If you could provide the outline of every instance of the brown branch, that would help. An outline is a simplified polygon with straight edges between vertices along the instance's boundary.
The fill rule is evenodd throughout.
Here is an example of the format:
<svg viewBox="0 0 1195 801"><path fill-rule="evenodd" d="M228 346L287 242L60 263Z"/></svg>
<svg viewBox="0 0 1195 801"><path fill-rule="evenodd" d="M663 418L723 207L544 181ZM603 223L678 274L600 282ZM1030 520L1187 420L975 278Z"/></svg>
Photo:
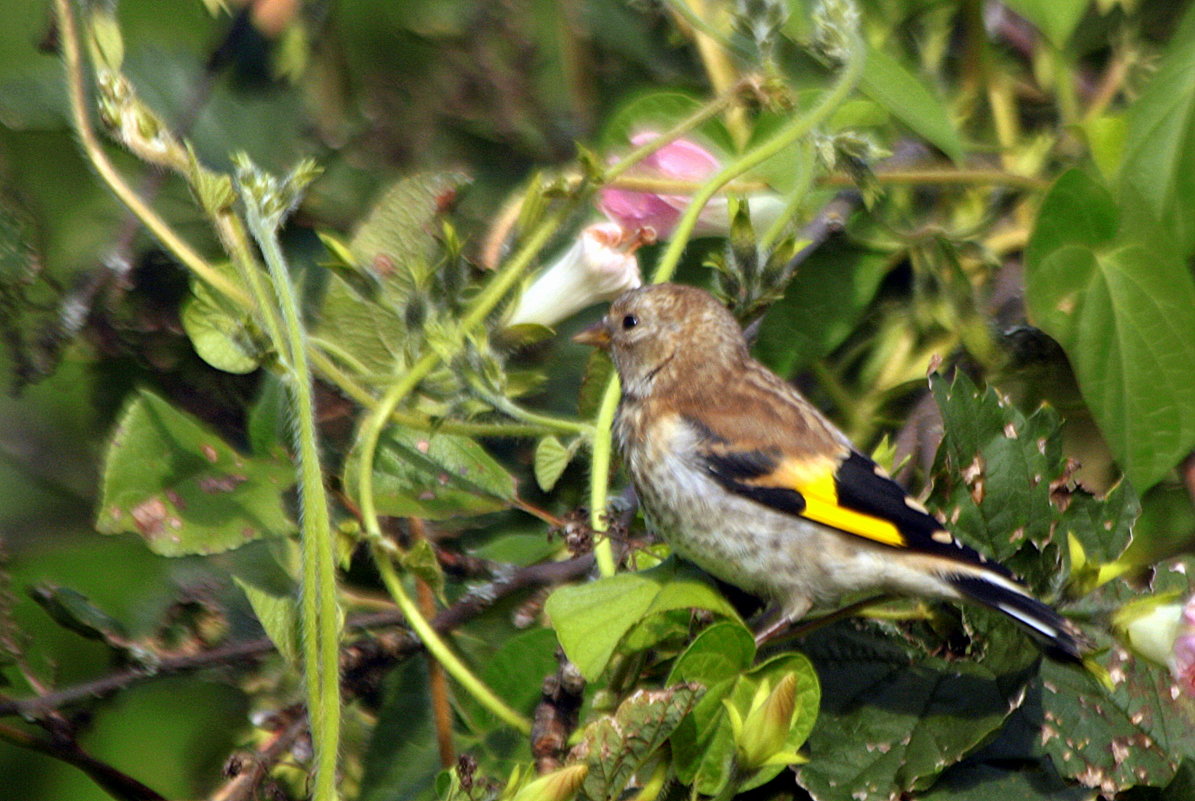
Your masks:
<svg viewBox="0 0 1195 801"><path fill-rule="evenodd" d="M298 740L307 732L307 716L297 707L287 711L289 720L279 727L271 738L254 753L247 755L235 754L228 765L236 765L236 775L209 797L209 801L251 801L258 787L271 768L287 754Z"/></svg>
<svg viewBox="0 0 1195 801"><path fill-rule="evenodd" d="M444 668L436 658L430 654L426 654L429 698L431 704L441 767L445 769L451 768L456 762L452 732L452 712L449 686ZM436 602L435 595L430 585L421 578L416 578L417 600L421 614L431 620L436 612ZM409 525L413 541L428 540L424 520L417 518L409 518Z"/></svg>
<svg viewBox="0 0 1195 801"><path fill-rule="evenodd" d="M275 646L266 636L234 643L199 653L164 658L153 670L138 668L121 670L96 679L33 697L14 699L0 697L0 718L17 715L29 719L43 718L59 709L106 697L130 686L161 677L210 668L234 666L253 662L273 652ZM556 584L579 578L591 569L594 560L588 555L565 561L538 564L520 568L509 567L500 577L471 591L435 617L432 624L439 633L449 632L468 622L505 597L526 588ZM346 691L367 696L371 686L355 687L349 678L370 673L379 677L396 663L422 650L422 645L405 628L369 636L342 646L342 669ZM400 625L404 619L397 610L353 616L346 624L356 631Z"/></svg>
<svg viewBox="0 0 1195 801"><path fill-rule="evenodd" d="M121 801L166 801L165 797L125 773L85 752L73 737L56 737L49 739L42 739L16 727L0 724L0 739L16 746L39 752L78 768L109 794Z"/></svg>

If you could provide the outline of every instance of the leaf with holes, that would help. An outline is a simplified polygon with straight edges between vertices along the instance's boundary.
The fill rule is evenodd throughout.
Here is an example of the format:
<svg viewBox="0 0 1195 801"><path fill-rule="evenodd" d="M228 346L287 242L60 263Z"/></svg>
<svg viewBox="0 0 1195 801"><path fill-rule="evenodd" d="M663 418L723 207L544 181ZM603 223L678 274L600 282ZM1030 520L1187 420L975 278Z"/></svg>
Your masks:
<svg viewBox="0 0 1195 801"><path fill-rule="evenodd" d="M906 650L889 642L836 625L810 636L805 647L821 678L822 704L818 723L809 739L810 761L798 768L798 781L817 801L892 801L928 787L941 772L980 746L995 732L1018 701L1001 686L1001 678L983 665L968 661L949 662Z"/></svg>
<svg viewBox="0 0 1195 801"><path fill-rule="evenodd" d="M581 797L594 801L612 801L619 798L630 779L664 743L682 719L700 698L703 691L698 685L680 685L659 690L638 690L621 703L614 714L597 720L582 731L579 749L587 755L586 762L589 769L581 788Z"/></svg>
<svg viewBox="0 0 1195 801"><path fill-rule="evenodd" d="M506 508L515 496L515 479L475 441L467 437L439 432L422 432L392 425L382 434L377 446L372 474L377 508L383 514L436 520L454 516L483 514ZM352 497L359 497L360 449L357 445L346 460L344 479L346 489Z"/></svg>
<svg viewBox="0 0 1195 801"><path fill-rule="evenodd" d="M283 493L296 482L292 465L276 460L243 456L197 421L152 393L141 391L126 407L110 440L103 467L102 495L96 529L106 534L138 533L153 552L166 556L213 553L234 548L263 536L286 534L295 528L283 505Z"/></svg>

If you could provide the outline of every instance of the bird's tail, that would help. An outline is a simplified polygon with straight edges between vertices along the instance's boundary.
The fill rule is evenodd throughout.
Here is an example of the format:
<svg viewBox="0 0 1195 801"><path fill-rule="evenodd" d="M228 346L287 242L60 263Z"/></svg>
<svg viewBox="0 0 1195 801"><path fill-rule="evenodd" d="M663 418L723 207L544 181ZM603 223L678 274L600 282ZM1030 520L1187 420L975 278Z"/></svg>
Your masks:
<svg viewBox="0 0 1195 801"><path fill-rule="evenodd" d="M1039 642L1048 655L1066 661L1080 662L1092 646L1086 636L1072 623L1046 604L1036 599L1017 583L1000 575L981 573L954 574L945 577L947 582L969 599L999 611L1009 616Z"/></svg>

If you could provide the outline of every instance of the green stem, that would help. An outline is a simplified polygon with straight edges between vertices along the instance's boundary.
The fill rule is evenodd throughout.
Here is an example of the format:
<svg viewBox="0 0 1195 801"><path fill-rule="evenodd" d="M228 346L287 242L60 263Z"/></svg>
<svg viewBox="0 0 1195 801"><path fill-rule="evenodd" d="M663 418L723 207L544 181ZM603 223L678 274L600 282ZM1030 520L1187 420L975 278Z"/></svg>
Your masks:
<svg viewBox="0 0 1195 801"><path fill-rule="evenodd" d="M814 149L810 143L804 143L800 149L799 164L799 173L796 184L786 200L785 207L766 231L760 241L760 249L764 252L768 252L781 235L805 199L814 181L815 159Z"/></svg>
<svg viewBox="0 0 1195 801"><path fill-rule="evenodd" d="M517 420L537 425L546 430L568 434L576 434L587 438L592 436L593 429L591 423L575 420L565 419L539 413L525 409L504 396L476 385L472 388L477 395L490 404L497 410Z"/></svg>
<svg viewBox="0 0 1195 801"><path fill-rule="evenodd" d="M603 532L607 529L606 511L608 500L608 487L612 450L611 427L620 397L620 387L617 375L613 375L605 388L594 425L591 456L590 519L591 528L597 533ZM594 549L596 563L602 576L613 576L616 571L612 543L608 537L601 537L597 542Z"/></svg>
<svg viewBox="0 0 1195 801"><path fill-rule="evenodd" d="M86 155L101 178L122 203L130 210L158 241L186 267L215 289L246 309L252 309L252 300L243 290L214 268L169 226L128 184L110 161L91 125L85 97L82 58L75 18L70 8L70 0L54 0L62 41L72 121Z"/></svg>
<svg viewBox="0 0 1195 801"><path fill-rule="evenodd" d="M277 300L281 306L285 341L274 343L288 363L300 472L300 499L302 523L302 620L305 674L316 765L314 795L315 801L336 801L336 773L340 726L339 646L340 627L336 591L336 570L329 507L319 457L312 379L298 301L273 226L264 219L254 199L246 198L246 218L268 267Z"/></svg>
<svg viewBox="0 0 1195 801"><path fill-rule="evenodd" d="M692 234L703 208L723 187L734 179L776 155L804 136L838 107L858 82L862 71L864 49L856 34L852 43L851 54L838 80L809 114L791 122L759 147L745 154L720 171L694 195L677 225L666 249L659 261L652 279L653 284L668 281L674 273L684 249ZM612 447L611 430L620 394L617 375L611 377L604 394L594 424L590 494L591 526L595 532L605 531L605 511L608 501L608 474ZM595 557L603 576L612 575L615 569L611 543L604 537L595 547Z"/></svg>
<svg viewBox="0 0 1195 801"><path fill-rule="evenodd" d="M443 639L426 618L419 611L414 601L405 590L392 562L391 554L384 549L375 547L374 559L384 584L392 597L427 650L457 682L497 717L525 735L531 732L531 722L508 705L470 671L449 648Z"/></svg>
<svg viewBox="0 0 1195 801"><path fill-rule="evenodd" d="M760 146L744 154L721 170L694 195L678 223L653 275L653 284L670 280L679 263L680 257L690 238L704 207L726 184L778 154L806 135L833 112L854 88L862 72L863 62L863 48L857 37L849 58L839 78L814 109L807 114L792 121Z"/></svg>
<svg viewBox="0 0 1195 801"><path fill-rule="evenodd" d="M358 501L367 534L381 536L373 488L373 465L379 438L398 406L442 360L446 351L457 352L469 331L481 324L518 280L537 254L557 231L571 207L565 205L539 224L517 254L495 276L474 300L455 331L454 339L446 348L426 351L409 369L405 375L391 386L363 422L358 441L361 451L358 480L359 496Z"/></svg>
<svg viewBox="0 0 1195 801"><path fill-rule="evenodd" d="M709 102L662 134L633 150L620 161L606 169L603 175L603 182L607 185L651 154L720 113L732 103L739 93L738 87L732 87L729 91Z"/></svg>

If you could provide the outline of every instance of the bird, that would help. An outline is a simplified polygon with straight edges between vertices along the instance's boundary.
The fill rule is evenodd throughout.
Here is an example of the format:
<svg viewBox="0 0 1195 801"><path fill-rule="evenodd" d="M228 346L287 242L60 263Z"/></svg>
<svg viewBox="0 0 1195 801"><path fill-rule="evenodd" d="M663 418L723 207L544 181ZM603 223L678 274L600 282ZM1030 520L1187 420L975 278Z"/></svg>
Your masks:
<svg viewBox="0 0 1195 801"><path fill-rule="evenodd" d="M573 337L575 341L608 351L621 382L621 394L612 432L648 523L677 554L717 578L770 603L755 636L760 643L778 635L815 608L832 608L846 595L863 591L974 602L1001 612L1025 629L1049 654L1065 661L1081 661L1090 645L1079 628L1032 594L1009 570L955 538L944 525L850 440L795 388L750 356L747 340L732 313L708 291L688 285L660 283L629 290L614 300L601 320Z"/></svg>

